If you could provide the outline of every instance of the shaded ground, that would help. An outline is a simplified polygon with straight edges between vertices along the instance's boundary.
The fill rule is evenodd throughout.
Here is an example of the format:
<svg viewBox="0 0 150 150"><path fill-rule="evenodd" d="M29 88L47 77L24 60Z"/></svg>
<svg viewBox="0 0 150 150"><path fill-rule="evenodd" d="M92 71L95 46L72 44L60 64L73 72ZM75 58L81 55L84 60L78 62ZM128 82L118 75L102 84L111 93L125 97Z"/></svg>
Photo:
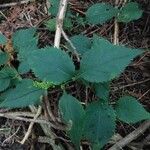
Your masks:
<svg viewBox="0 0 150 150"><path fill-rule="evenodd" d="M112 102L120 96L125 94L129 94L139 99L142 104L144 105L147 110L150 110L150 79L149 81L150 73L150 51L148 51L150 48L150 0L137 0L140 4L144 11L142 18L136 21L132 22L128 24L119 24L119 39L120 43L131 47L145 49L147 50L143 56L141 58L137 58L130 66L126 68L125 72L121 75L119 79L112 81L112 91L110 97L112 98ZM38 28L40 37L39 44L40 47L44 47L46 45L53 45L54 33L47 30L43 23L48 17L46 9L46 3L43 1L39 1L39 2L21 5L17 5L13 7L8 7L0 10L0 31L4 34L11 39L11 36L14 31L20 28L25 28L33 26L37 26ZM0 149L5 150L14 150L12 149L21 150L35 150L41 150L52 149L51 144L47 143L47 139L43 141L38 141L39 136L44 136L43 132L38 124L35 125L31 136L28 140L25 145L21 146L18 142L22 140L27 130L29 123L10 119L0 118ZM111 21L103 26L87 26L83 27L75 23L73 29L66 32L70 36L81 32L90 37L95 33L102 36L107 38L112 41L114 29L114 21ZM85 86L72 82L67 88L68 91L77 98L82 99L89 102L93 95L90 89L86 90ZM140 150L140 146L143 144L142 150L150 150L150 128L144 134L125 148L124 149L132 150L134 146L138 150ZM88 6L92 4L92 3L101 2L101 0L98 1L90 0L81 1L77 0L71 0L70 4L72 9L75 13L79 13L79 15L84 16L84 13ZM46 105L49 104L53 111L54 115L58 115L57 103L62 91L58 89L52 90L54 91L49 91L49 100ZM123 124L119 121L117 131L119 135L118 137L124 137L140 125L139 124L133 125ZM57 135L56 143L62 143L67 150L71 146L70 142L68 138L63 131L58 130L53 128L52 131ZM114 0L103 0L103 2L109 2L114 4ZM6 3L6 0L0 1L0 5ZM85 150L88 149L85 143L83 147ZM15 110L18 111L30 111L26 109L24 110ZM110 145L108 144L105 149L107 149ZM0 110L1 113L5 110ZM7 0L8 3L13 1L10 1ZM46 110L44 103L43 105Z"/></svg>

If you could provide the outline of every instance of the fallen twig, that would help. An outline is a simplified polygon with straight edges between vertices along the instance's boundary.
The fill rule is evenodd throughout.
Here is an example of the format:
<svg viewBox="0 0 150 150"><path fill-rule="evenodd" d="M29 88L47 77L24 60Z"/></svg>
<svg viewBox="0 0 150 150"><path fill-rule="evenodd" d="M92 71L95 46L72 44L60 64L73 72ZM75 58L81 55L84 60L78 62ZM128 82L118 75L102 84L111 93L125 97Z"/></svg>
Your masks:
<svg viewBox="0 0 150 150"><path fill-rule="evenodd" d="M61 150L60 146L59 146L55 144L55 140L56 136L55 135L52 131L51 128L52 126L50 124L46 124L40 123L40 125L45 135L51 139L51 145L54 150ZM30 106L30 109L32 113L38 112L37 111L37 110L34 106Z"/></svg>
<svg viewBox="0 0 150 150"><path fill-rule="evenodd" d="M31 122L29 126L28 130L25 135L23 139L20 143L22 144L26 143L25 142L29 137L32 131L32 127L33 129L34 122ZM40 105L37 111L36 115L35 115L33 120L35 121L40 115L42 110L42 108Z"/></svg>
<svg viewBox="0 0 150 150"><path fill-rule="evenodd" d="M123 147L127 145L132 141L134 140L147 130L150 126L150 121L146 121L142 124L141 125L141 126L136 129L124 138L122 139L110 148L107 150L119 150L123 148Z"/></svg>
<svg viewBox="0 0 150 150"><path fill-rule="evenodd" d="M119 25L117 21L117 19L115 19L114 24L114 39L113 37L114 42L113 40L114 45L120 44L119 43ZM115 0L115 5L117 8L119 1L119 0Z"/></svg>
<svg viewBox="0 0 150 150"><path fill-rule="evenodd" d="M18 2L14 2L10 3L0 4L0 8L12 7L13 6L24 4L31 2L35 2L35 0L25 0Z"/></svg>
<svg viewBox="0 0 150 150"><path fill-rule="evenodd" d="M141 81L129 84L123 86L117 87L119 88L115 87L111 90L113 91L111 92L117 92L115 91L121 90L125 88L137 85L145 83L150 81L149 77L148 79Z"/></svg>
<svg viewBox="0 0 150 150"><path fill-rule="evenodd" d="M5 143L9 141L17 134L20 129L20 125L17 130L10 136L3 141L2 145L3 147Z"/></svg>
<svg viewBox="0 0 150 150"><path fill-rule="evenodd" d="M66 33L65 33L63 29L62 30L62 34L65 40L69 43L73 50L73 53L76 57L78 62L80 62L80 57L76 50L76 49L71 41L68 37Z"/></svg>
<svg viewBox="0 0 150 150"><path fill-rule="evenodd" d="M19 112L7 112L5 113L0 113L0 117L3 117L9 119L23 121L27 122L31 122L35 123L48 125L56 129L63 130L65 130L65 127L60 125L59 126L54 124L53 123L46 120L47 119L42 116L39 117L39 119L33 120L35 119L25 118L26 117L34 117L35 114L33 113L34 114L28 113L23 113L23 112L19 114ZM21 116L26 116L24 117Z"/></svg>

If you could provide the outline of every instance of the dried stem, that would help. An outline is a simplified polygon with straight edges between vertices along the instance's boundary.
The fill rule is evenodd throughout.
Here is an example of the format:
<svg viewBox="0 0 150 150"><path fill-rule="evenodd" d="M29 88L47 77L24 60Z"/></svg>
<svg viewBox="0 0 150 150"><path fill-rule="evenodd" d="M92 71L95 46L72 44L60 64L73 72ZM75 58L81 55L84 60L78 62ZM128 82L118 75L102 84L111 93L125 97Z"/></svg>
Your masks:
<svg viewBox="0 0 150 150"><path fill-rule="evenodd" d="M25 135L23 139L23 140L19 143L24 144L29 137L32 131L32 130L34 123L35 122L31 122L29 126L28 130ZM41 114L42 108L40 105L37 111L36 115L35 115L33 120L35 121L39 116Z"/></svg>
<svg viewBox="0 0 150 150"><path fill-rule="evenodd" d="M123 148L123 147L127 145L138 137L147 130L150 126L150 121L145 121L141 126L136 129L124 138L122 139L110 148L107 150L119 150Z"/></svg>
<svg viewBox="0 0 150 150"><path fill-rule="evenodd" d="M68 0L61 0L60 2L59 11L57 17L56 30L54 43L54 47L59 48L60 45L61 35L63 25L63 21L65 16L66 11L68 2Z"/></svg>
<svg viewBox="0 0 150 150"><path fill-rule="evenodd" d="M12 7L18 5L25 4L31 2L35 2L35 0L22 0L24 1L16 2L8 3L0 4L0 8Z"/></svg>
<svg viewBox="0 0 150 150"><path fill-rule="evenodd" d="M73 50L72 52L76 57L78 62L80 62L80 57L75 47L67 35L62 28L62 34L64 38L70 45Z"/></svg>
<svg viewBox="0 0 150 150"><path fill-rule="evenodd" d="M119 43L119 25L116 19L115 18L114 25L114 39L113 37L114 41L113 40L114 45L120 44ZM117 8L119 1L119 0L115 0L115 5Z"/></svg>

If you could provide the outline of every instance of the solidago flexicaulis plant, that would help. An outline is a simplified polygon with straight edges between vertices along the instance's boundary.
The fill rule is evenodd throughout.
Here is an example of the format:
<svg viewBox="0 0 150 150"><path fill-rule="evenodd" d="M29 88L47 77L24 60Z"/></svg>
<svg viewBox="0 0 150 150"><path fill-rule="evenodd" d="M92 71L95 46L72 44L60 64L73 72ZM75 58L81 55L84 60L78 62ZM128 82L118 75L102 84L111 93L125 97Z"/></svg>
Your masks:
<svg viewBox="0 0 150 150"><path fill-rule="evenodd" d="M90 142L93 150L101 149L109 140L115 132L116 122L118 119L127 123L135 123L143 120L150 119L150 113L146 111L142 105L135 98L128 95L119 98L116 102L115 106L111 105L109 100L109 85L112 80L117 78L131 62L136 57L142 55L143 50L129 48L119 45L114 45L105 39L94 34L91 39L83 35L75 35L70 38L81 58L79 70L76 70L74 63L69 54L61 49L54 48L53 46L49 46L42 48L38 48L38 36L36 32L36 28L31 28L27 29L22 29L15 32L12 38L13 48L19 62L19 66L16 68L9 64L10 56L7 52L0 50L0 108L21 108L40 103L44 94L45 94L48 89L50 90L56 86L59 88L71 81L82 81L90 83L95 89L95 94L99 100L93 102L84 107L81 104L79 100L72 96L64 90L63 94L59 101L59 110L63 121L69 126L68 131L66 131L77 149L79 149L81 140L86 140ZM142 11L136 2L129 2L120 9L112 6L106 3L98 3L93 5L87 10L84 24L102 25L107 21L115 17L120 22L128 23L133 20L139 19L142 15ZM50 30L54 30L55 19L58 9L59 0L51 0L52 5L49 11L53 17L51 22L46 23ZM0 33L0 45L6 45L7 41L6 37ZM34 78L21 76L31 71L34 73ZM66 19L69 20L74 17L69 10ZM72 26L71 21L68 25Z"/></svg>

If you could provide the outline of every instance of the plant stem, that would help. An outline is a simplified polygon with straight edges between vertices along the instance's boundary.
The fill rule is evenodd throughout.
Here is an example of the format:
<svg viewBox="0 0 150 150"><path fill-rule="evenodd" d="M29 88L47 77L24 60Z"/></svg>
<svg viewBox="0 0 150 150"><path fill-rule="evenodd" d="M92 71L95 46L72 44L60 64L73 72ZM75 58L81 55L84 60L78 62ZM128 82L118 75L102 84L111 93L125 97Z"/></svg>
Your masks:
<svg viewBox="0 0 150 150"><path fill-rule="evenodd" d="M65 17L66 10L67 8L68 0L61 0L60 2L59 11L57 17L56 30L54 42L54 47L59 48L60 44L62 30L64 17Z"/></svg>

